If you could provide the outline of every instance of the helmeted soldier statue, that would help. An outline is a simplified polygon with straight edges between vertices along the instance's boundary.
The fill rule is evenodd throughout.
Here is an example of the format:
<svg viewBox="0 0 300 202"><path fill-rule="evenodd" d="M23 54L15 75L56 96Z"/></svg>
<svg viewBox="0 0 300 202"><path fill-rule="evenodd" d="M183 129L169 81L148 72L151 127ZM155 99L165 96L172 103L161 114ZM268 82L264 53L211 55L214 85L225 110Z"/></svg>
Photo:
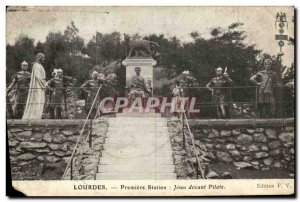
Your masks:
<svg viewBox="0 0 300 202"><path fill-rule="evenodd" d="M216 70L216 77L213 78L206 86L208 89L212 91L212 98L213 106L215 106L217 110L218 117L221 118L226 118L228 115L226 108L226 106L228 107L226 102L227 100L227 91L226 87L229 87L233 82L229 77L226 71L223 74L223 69L220 67L219 66Z"/></svg>
<svg viewBox="0 0 300 202"><path fill-rule="evenodd" d="M66 106L66 88L68 84L68 83L72 83L76 80L71 77L63 75L63 71L62 69L58 69L55 74L53 74L54 77L47 82L47 87L49 87L52 91L52 93L50 97L50 103L49 101L51 118L58 119L64 118L68 115L64 114L67 112Z"/></svg>
<svg viewBox="0 0 300 202"><path fill-rule="evenodd" d="M27 71L28 67L28 63L25 61L24 60L21 64L21 68L22 70L15 74L12 82L9 86L7 90L8 95L13 89L17 90L15 92L15 106L13 112L13 117L16 118L22 118L26 104L28 93L31 76L31 73ZM13 106L9 106L7 107L11 107Z"/></svg>
<svg viewBox="0 0 300 202"><path fill-rule="evenodd" d="M92 75L92 79L87 81L83 84L82 83L81 87L87 94L85 106L86 110L87 115L88 114L90 109L91 109L92 105L98 90L100 86L105 80L104 75L102 76L99 75L97 71L93 71ZM93 118L96 114L100 99L99 98L99 94L95 104L94 105L89 118Z"/></svg>
<svg viewBox="0 0 300 202"><path fill-rule="evenodd" d="M276 108L274 93L274 89L276 86L280 86L282 85L279 81L277 74L273 71L272 70L272 60L270 59L265 59L264 64L265 70L259 72L250 78L250 81L254 82L258 87L259 88L258 95L258 107L260 115L260 117L265 118L270 117L274 117Z"/></svg>

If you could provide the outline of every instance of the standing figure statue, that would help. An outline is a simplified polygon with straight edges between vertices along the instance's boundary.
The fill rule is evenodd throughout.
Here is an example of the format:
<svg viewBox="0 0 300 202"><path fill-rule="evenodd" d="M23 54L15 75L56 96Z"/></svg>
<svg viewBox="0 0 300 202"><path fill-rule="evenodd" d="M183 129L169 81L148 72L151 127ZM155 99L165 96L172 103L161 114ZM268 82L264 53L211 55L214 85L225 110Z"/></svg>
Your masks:
<svg viewBox="0 0 300 202"><path fill-rule="evenodd" d="M66 88L68 83L73 83L74 81L75 80L71 77L65 76L63 74L63 70L58 68L55 72L54 77L47 82L47 86L51 89L52 93L50 99L50 110L51 118L55 119L59 119L66 118L66 114L67 110L66 106Z"/></svg>
<svg viewBox="0 0 300 202"><path fill-rule="evenodd" d="M233 81L230 79L228 74L227 73L227 66L223 74L223 69L220 67L219 66L216 70L216 77L213 78L206 86L208 89L212 91L212 98L213 106L215 106L217 110L218 117L221 118L227 118L228 114L226 108L228 105L226 102L228 98L226 97L227 95L227 91L226 87L228 87L232 85Z"/></svg>
<svg viewBox="0 0 300 202"><path fill-rule="evenodd" d="M23 114L26 104L28 93L30 81L31 73L27 71L28 67L28 63L24 60L21 64L21 67L22 71L19 71L14 77L12 82L7 89L7 92L9 96L14 88L15 90L13 97L14 95L14 102L15 100L14 106L8 106L9 108L13 108L13 118L21 119L23 115Z"/></svg>
<svg viewBox="0 0 300 202"><path fill-rule="evenodd" d="M135 98L139 97L144 98L146 97L146 93L151 93L150 89L148 89L147 85L144 78L140 75L141 71L141 68L139 67L135 67L135 71L136 75L133 75L131 78L129 88L129 100L131 104L132 104L135 99Z"/></svg>
<svg viewBox="0 0 300 202"><path fill-rule="evenodd" d="M275 112L276 108L274 93L274 87L283 85L279 82L279 80L277 74L273 71L272 70L272 60L270 59L265 59L264 64L265 70L259 72L250 78L250 82L251 81L257 85L259 89L258 94L258 105L259 113L261 118L270 118L275 116Z"/></svg>
<svg viewBox="0 0 300 202"><path fill-rule="evenodd" d="M81 87L87 94L86 102L85 103L86 113L88 114L91 108L96 95L101 83L102 85L105 79L104 77L100 77L97 71L93 71L92 75L92 79L87 81L83 84L82 83ZM99 94L95 104L94 105L89 118L92 119L96 114L100 99L99 98Z"/></svg>
<svg viewBox="0 0 300 202"><path fill-rule="evenodd" d="M191 97L196 96L195 89L192 89L192 87L196 87L198 86L198 82L197 81L194 77L190 76L190 74L188 70L185 70L178 76L172 80L173 88L172 93L175 99L175 111L179 110L179 109L181 106L181 98L183 97L188 98L185 103L185 104L184 108L187 113L188 116L190 116L189 112L187 109L189 108ZM185 68L185 66L182 67Z"/></svg>
<svg viewBox="0 0 300 202"><path fill-rule="evenodd" d="M41 119L43 114L43 110L45 101L45 93L46 83L45 78L46 80L46 74L43 65L42 65L45 61L45 55L42 53L38 53L36 56L36 60L33 65L32 69L31 78L28 95L23 117L22 119Z"/></svg>

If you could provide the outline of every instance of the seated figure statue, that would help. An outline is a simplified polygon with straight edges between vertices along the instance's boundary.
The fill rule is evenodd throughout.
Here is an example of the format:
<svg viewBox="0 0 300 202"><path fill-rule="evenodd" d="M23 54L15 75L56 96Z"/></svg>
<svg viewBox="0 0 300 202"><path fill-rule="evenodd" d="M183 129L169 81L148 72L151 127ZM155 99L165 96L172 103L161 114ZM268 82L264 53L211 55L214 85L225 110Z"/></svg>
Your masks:
<svg viewBox="0 0 300 202"><path fill-rule="evenodd" d="M135 69L136 75L133 75L130 82L129 91L129 99L131 103L133 102L136 97L140 97L142 98L146 97L146 93L150 93L150 91L147 87L147 85L144 78L140 75L141 69L140 67L136 67Z"/></svg>

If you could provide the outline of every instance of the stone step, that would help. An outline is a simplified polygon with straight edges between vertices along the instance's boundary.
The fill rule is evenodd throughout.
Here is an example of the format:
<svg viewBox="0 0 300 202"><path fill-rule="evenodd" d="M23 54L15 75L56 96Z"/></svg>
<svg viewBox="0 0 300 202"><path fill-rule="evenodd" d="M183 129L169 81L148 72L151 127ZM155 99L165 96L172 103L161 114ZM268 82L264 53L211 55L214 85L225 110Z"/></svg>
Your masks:
<svg viewBox="0 0 300 202"><path fill-rule="evenodd" d="M97 173L96 176L96 180L165 180L176 179L176 174L174 173L136 173L128 174L128 172L125 176L124 173Z"/></svg>
<svg viewBox="0 0 300 202"><path fill-rule="evenodd" d="M150 132L157 131L168 131L168 127L166 126L157 127L153 127L145 125L140 125L136 124L135 126L129 127L131 126L127 127L128 126L120 127L114 127L112 126L108 128L108 132L111 131L133 132L148 132L152 131Z"/></svg>
<svg viewBox="0 0 300 202"><path fill-rule="evenodd" d="M175 166L173 165L158 165L140 164L136 165L132 164L125 164L121 166L111 165L99 165L98 168L98 173L149 173L157 173L155 172L162 173L174 173L175 169Z"/></svg>
<svg viewBox="0 0 300 202"><path fill-rule="evenodd" d="M147 113L133 112L129 112L125 113L118 113L117 112L116 117L127 117L125 118L130 117L161 117L161 114L159 113L150 113L152 112Z"/></svg>
<svg viewBox="0 0 300 202"><path fill-rule="evenodd" d="M148 164L152 165L156 164L167 165L173 165L174 163L174 162L173 158L167 157L158 157L152 158L154 157L140 156L135 156L137 157L127 158L120 158L106 157L102 157L100 158L100 162L99 164L113 165L117 165L121 166L127 164L137 165L142 164Z"/></svg>
<svg viewBox="0 0 300 202"><path fill-rule="evenodd" d="M165 143L170 142L169 138L164 136L158 137L138 137L134 138L132 137L128 137L113 135L109 135L104 139L105 143L109 143L110 142L114 144L118 143L123 144L121 143L138 142L142 142L139 140L144 140L144 142L146 142L151 143L151 144L155 142L160 143Z"/></svg>
<svg viewBox="0 0 300 202"><path fill-rule="evenodd" d="M105 157L108 158L121 158L125 159L140 158L144 157L153 158L159 157L164 158L173 158L173 156L172 151L166 150L151 151L147 152L139 153L133 153L129 151L114 151L102 150L102 153L101 158Z"/></svg>
<svg viewBox="0 0 300 202"><path fill-rule="evenodd" d="M173 151L169 142L157 143L159 142L155 143L149 144L149 142L140 143L134 142L133 143L129 143L119 144L121 143L114 144L110 144L106 143L103 145L103 149L108 150L122 150L124 151L129 150L133 150L130 152L136 152L141 151L139 152L148 151L164 150L168 150Z"/></svg>

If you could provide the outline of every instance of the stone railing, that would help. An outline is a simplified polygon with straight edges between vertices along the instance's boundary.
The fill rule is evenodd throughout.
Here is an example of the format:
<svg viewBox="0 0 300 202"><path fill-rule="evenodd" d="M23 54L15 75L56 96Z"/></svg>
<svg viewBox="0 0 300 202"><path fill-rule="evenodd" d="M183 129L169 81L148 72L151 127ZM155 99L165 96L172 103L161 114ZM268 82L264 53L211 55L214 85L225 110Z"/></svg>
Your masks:
<svg viewBox="0 0 300 202"><path fill-rule="evenodd" d="M199 149L199 152L203 153L203 149L207 151L202 156L204 161L207 159L225 162L226 163L234 163L238 169L247 167L255 169L268 170L273 167L278 168L284 168L294 171L294 119L290 118L291 119L251 119L243 120L239 119L227 120L207 120L193 119L189 120L191 130L194 135L196 144ZM168 123L172 146L174 151L173 153L178 174L179 178L185 178L192 175L192 171L188 169L188 165L184 162L186 151L181 149L182 139L181 125L179 119L170 119Z"/></svg>
<svg viewBox="0 0 300 202"><path fill-rule="evenodd" d="M7 120L7 129L11 170L13 180L31 180L35 179L46 180L54 179L57 180L62 177L67 162L71 154L84 123L84 120ZM100 156L108 126L107 119L102 119L95 120L101 131L94 131L92 135L93 139L92 149L90 149L86 143L87 142L83 139L77 153L81 155L85 160L78 158L76 162L80 162L81 166L79 167L74 164L74 179L92 179L94 174L96 173L95 169L99 163L94 161L95 156L95 152ZM90 125L87 125L82 137L87 137L90 130ZM82 171L83 170L87 171L84 175ZM91 156L91 158L86 157Z"/></svg>

